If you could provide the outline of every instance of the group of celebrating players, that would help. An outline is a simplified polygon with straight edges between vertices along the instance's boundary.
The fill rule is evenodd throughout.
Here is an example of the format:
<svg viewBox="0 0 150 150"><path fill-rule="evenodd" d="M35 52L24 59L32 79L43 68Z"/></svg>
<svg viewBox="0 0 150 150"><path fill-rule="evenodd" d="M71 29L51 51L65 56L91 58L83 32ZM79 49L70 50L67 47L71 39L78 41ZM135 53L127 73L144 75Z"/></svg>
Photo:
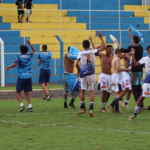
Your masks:
<svg viewBox="0 0 150 150"><path fill-rule="evenodd" d="M68 93L70 90L72 94L72 98L69 104L72 108L76 108L74 104L75 100L79 93L80 101L80 110L77 114L82 114L86 112L85 101L85 91L88 90L89 92L90 103L89 106L89 113L92 118L94 116L93 112L95 97L95 85L96 81L95 72L95 60L97 55L100 58L101 72L98 79L98 89L102 91L102 105L100 109L101 112L108 112L105 107L109 99L112 89L115 93L115 97L111 104L108 105L109 109L114 113L123 113L119 109L119 104L126 109L128 109L128 105L132 90L136 105L135 110L133 115L128 120L132 120L136 117L138 113L144 110L143 101L146 97L150 97L150 46L147 47L147 51L149 55L147 57L143 57L143 47L139 43L140 40L138 36L133 36L131 33L130 27L128 31L132 41L132 45L126 49L122 48L117 39L113 40L118 47L113 53L113 48L110 44L106 46L102 36L102 32L97 32L102 44L96 48L90 35L89 40L84 40L83 45L84 51L78 52L76 57L77 61L72 60L69 56L73 47L68 47L68 52L64 56L64 67L65 69L63 78L64 94L63 93L64 101L64 108L68 109L67 100ZM24 45L20 46L20 54L12 65L6 67L6 71L17 66L18 64L18 78L16 86L16 92L17 98L20 104L19 112L22 112L25 108L22 99L21 95L21 91L24 91L26 97L29 105L27 111L33 112L31 98L29 92L33 91L32 90L32 76L31 59L36 51L29 39L27 42L32 49L32 53L28 53L28 47ZM42 51L38 55L38 63L41 68L40 70L39 81L44 91L44 95L43 100L49 101L53 95L49 93L50 71L50 61L52 56L51 52L47 51L47 46L43 44ZM146 74L143 86L143 90L142 88L143 66L146 70ZM120 60L123 59L124 61L125 68L121 68ZM74 70L74 65L76 65L77 71L77 75L75 75ZM123 97L127 94L126 99L124 104L123 102ZM106 53L102 53L105 49ZM92 46L91 48L90 43Z"/></svg>
<svg viewBox="0 0 150 150"><path fill-rule="evenodd" d="M86 110L85 105L85 91L88 90L89 92L90 103L89 106L89 113L92 118L94 116L93 112L95 97L94 91L95 87L96 80L95 73L95 62L96 56L99 56L100 60L101 69L101 73L98 79L98 89L102 91L102 105L100 109L101 112L108 112L105 107L109 99L112 89L115 93L115 97L111 104L107 107L114 113L124 113L119 110L119 104L126 109L129 109L128 105L132 90L136 105L134 113L128 120L132 120L136 117L138 113L144 111L143 101L146 97L150 97L150 68L149 64L150 64L150 46L147 47L147 51L149 54L147 57L143 57L143 47L139 44L140 38L131 34L131 30L130 27L128 31L132 41L132 45L126 49L122 48L116 38L114 41L118 47L113 54L113 48L110 44L106 46L102 36L102 32L97 32L102 44L96 48L90 35L89 40L84 40L83 45L84 51L79 52L77 58L76 66L77 70L77 78L75 77L74 70L75 61L72 61L68 56L71 47L68 48L68 52L64 56L64 63L65 69L63 81L64 87L64 108L68 108L67 103L67 95L70 90L72 93L72 98L69 104L71 107L75 108L74 103L75 99L79 92L80 102L80 110L77 114L84 114ZM144 65L146 70L146 74L143 86L142 90L142 85L143 69ZM120 60L123 59L124 61L125 68L121 68ZM123 98L126 95L125 105L123 102ZM101 53L106 49L106 53ZM92 49L90 46L91 43Z"/></svg>

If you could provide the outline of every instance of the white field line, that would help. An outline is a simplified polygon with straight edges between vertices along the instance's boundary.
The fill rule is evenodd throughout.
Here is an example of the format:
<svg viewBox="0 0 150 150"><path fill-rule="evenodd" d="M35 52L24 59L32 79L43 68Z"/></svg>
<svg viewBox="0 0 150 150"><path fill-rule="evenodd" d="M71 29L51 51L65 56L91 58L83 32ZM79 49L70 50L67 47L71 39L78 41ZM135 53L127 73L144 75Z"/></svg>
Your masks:
<svg viewBox="0 0 150 150"><path fill-rule="evenodd" d="M16 92L16 90L1 90L0 93L9 92ZM50 91L63 90L63 88L58 88L60 89L49 89ZM33 91L42 91L44 89L33 89Z"/></svg>
<svg viewBox="0 0 150 150"><path fill-rule="evenodd" d="M144 135L148 134L149 136L150 132L138 132L126 130L118 130L110 129L106 129L96 128L98 129L94 128L90 128L75 126L62 126L64 125L60 126L62 125L50 124L45 124L37 123L35 124L26 122L16 121L1 120L0 121L0 122L7 123L13 123L25 125L31 125L46 126L58 127L67 128L74 128L82 130L88 130L99 131L103 131L116 132L129 133L142 134L146 134Z"/></svg>

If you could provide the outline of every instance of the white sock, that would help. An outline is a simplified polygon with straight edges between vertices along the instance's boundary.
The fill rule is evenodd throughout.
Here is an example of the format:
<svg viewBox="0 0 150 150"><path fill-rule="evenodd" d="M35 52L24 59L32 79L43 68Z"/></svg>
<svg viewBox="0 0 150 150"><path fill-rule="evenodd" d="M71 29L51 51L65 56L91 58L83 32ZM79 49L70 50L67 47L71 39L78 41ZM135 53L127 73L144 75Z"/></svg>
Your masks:
<svg viewBox="0 0 150 150"><path fill-rule="evenodd" d="M84 103L84 101L80 101L80 104Z"/></svg>
<svg viewBox="0 0 150 150"><path fill-rule="evenodd" d="M137 113L139 111L140 107L136 106L135 109L135 113Z"/></svg>
<svg viewBox="0 0 150 150"><path fill-rule="evenodd" d="M128 105L129 101L130 100L125 100L125 104L126 102Z"/></svg>
<svg viewBox="0 0 150 150"><path fill-rule="evenodd" d="M104 102L104 103L106 107L107 102Z"/></svg>
<svg viewBox="0 0 150 150"><path fill-rule="evenodd" d="M20 103L20 107L23 107L25 105L22 103Z"/></svg>
<svg viewBox="0 0 150 150"><path fill-rule="evenodd" d="M102 104L102 108L106 107L105 106L105 102L103 103Z"/></svg>
<svg viewBox="0 0 150 150"><path fill-rule="evenodd" d="M30 104L29 103L28 108L32 108L32 104Z"/></svg>

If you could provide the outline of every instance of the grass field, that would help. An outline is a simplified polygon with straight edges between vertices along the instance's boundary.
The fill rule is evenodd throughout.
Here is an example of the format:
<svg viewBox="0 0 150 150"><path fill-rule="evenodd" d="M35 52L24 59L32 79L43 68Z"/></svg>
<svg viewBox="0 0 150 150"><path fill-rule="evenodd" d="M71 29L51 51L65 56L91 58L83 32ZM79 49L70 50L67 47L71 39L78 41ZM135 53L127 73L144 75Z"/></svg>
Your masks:
<svg viewBox="0 0 150 150"><path fill-rule="evenodd" d="M134 98L131 99L129 104L130 110L126 110L122 109L125 113L124 114L102 113L99 110L101 104L100 99L102 99L97 97L96 99L93 118L89 117L88 111L82 115L78 115L77 113L79 109L79 99L76 100L77 109L70 108L67 110L63 110L63 99L53 99L49 102L37 99L33 101L33 106L34 112L30 113L26 112L18 113L17 111L19 107L17 100L6 101L4 100L0 101L0 150L67 150L131 150L148 150L150 145L149 141L150 133L150 129L149 125L150 121L150 111L145 111L139 115L133 122L128 120L129 116L132 115L135 105ZM86 107L88 108L90 100L86 99ZM145 100L145 107L149 104L149 100ZM28 102L24 101L25 105L27 109L27 103ZM109 101L110 104L113 97Z"/></svg>
<svg viewBox="0 0 150 150"><path fill-rule="evenodd" d="M0 91L9 90L16 90L16 87L14 86L10 87L0 87ZM50 84L49 89L56 89L63 88L63 86L61 85L51 85ZM33 87L31 88L36 89L42 89L40 85L33 85Z"/></svg>

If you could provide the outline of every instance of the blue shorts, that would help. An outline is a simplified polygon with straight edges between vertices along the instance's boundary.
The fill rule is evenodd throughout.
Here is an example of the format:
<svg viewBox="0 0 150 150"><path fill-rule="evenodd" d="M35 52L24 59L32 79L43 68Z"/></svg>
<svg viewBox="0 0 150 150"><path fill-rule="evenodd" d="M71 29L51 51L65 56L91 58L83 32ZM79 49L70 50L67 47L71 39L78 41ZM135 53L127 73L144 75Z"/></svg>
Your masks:
<svg viewBox="0 0 150 150"><path fill-rule="evenodd" d="M64 73L63 79L63 83L64 91L68 91L66 92L70 91L73 91L74 87L75 87L77 78L75 74L68 74Z"/></svg>
<svg viewBox="0 0 150 150"><path fill-rule="evenodd" d="M142 85L143 81L143 72L132 72L131 75L131 84L134 85Z"/></svg>
<svg viewBox="0 0 150 150"><path fill-rule="evenodd" d="M26 91L31 92L32 90L32 78L22 79L18 78L16 86L16 90L17 92Z"/></svg>
<svg viewBox="0 0 150 150"><path fill-rule="evenodd" d="M40 70L39 81L40 84L45 83L49 83L50 82L50 78L51 72L50 70L46 70L41 68Z"/></svg>

